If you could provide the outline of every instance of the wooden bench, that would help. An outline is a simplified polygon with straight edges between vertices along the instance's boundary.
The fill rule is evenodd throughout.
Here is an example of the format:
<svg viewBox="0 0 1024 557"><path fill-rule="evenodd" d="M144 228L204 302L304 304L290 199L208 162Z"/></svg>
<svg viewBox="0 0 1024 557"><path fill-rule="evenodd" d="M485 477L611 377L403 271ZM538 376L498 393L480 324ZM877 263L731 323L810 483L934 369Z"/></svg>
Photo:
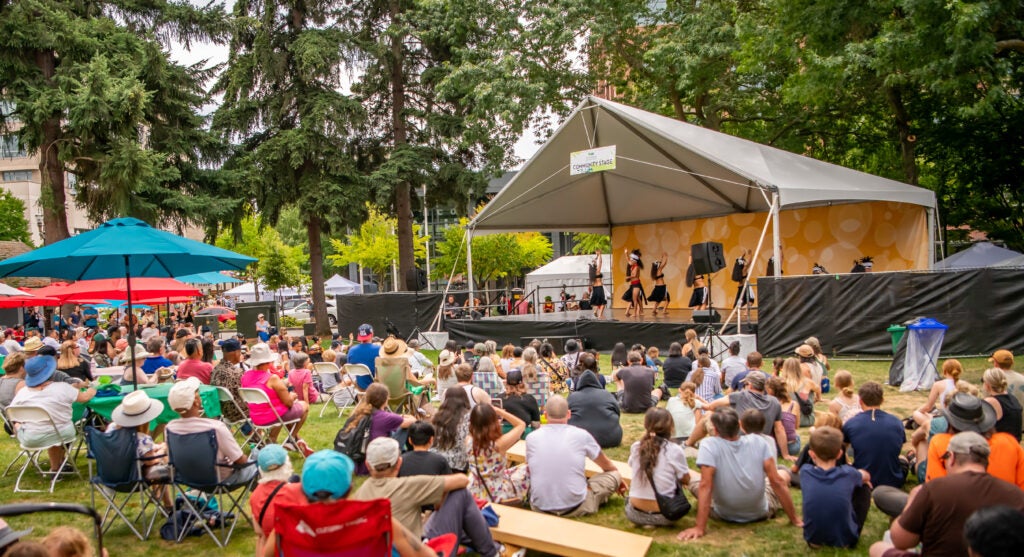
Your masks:
<svg viewBox="0 0 1024 557"><path fill-rule="evenodd" d="M525 548L565 557L641 557L647 555L653 538L529 510L497 504L492 504L500 519L497 527L490 528L493 538L513 549Z"/></svg>
<svg viewBox="0 0 1024 557"><path fill-rule="evenodd" d="M525 440L520 440L507 451L506 456L509 461L516 463L526 462L526 444ZM627 463L611 460L619 472L625 485L629 488L632 478L632 469ZM585 473L588 478L604 472L598 465L587 458L586 463Z"/></svg>

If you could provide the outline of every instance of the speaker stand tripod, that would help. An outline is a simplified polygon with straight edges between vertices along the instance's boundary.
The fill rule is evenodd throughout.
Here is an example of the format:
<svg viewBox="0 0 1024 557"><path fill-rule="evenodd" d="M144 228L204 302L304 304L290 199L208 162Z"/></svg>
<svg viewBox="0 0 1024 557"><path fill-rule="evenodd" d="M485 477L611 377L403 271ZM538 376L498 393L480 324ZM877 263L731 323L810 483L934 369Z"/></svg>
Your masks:
<svg viewBox="0 0 1024 557"><path fill-rule="evenodd" d="M415 298L414 307L414 327L413 329L406 338L406 342L416 338L422 336L424 343L429 346L433 350L438 350L429 337L421 335L421 330L419 325L418 313L419 315L418 305L419 295L420 291L419 284L417 281L414 293Z"/></svg>
<svg viewBox="0 0 1024 557"><path fill-rule="evenodd" d="M712 286L712 278L713 274L707 274L707 278L708 322L702 341L705 346L708 346L709 351L709 355L712 359L716 358L728 350L725 341L721 337L714 321L716 313L713 305ZM716 340L724 347L716 353L714 349L714 342Z"/></svg>

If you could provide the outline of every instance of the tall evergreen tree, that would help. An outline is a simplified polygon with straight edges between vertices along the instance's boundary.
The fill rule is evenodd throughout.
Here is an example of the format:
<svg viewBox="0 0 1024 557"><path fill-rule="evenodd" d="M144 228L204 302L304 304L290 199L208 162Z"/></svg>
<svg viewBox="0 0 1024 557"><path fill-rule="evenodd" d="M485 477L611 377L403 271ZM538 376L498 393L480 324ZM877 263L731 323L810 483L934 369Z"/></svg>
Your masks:
<svg viewBox="0 0 1024 557"><path fill-rule="evenodd" d="M187 45L196 40L213 40L224 29L221 9L214 6L197 7L184 0L147 0L141 3L123 0L76 2L64 0L0 0L0 98L16 107L2 125L9 130L16 129L23 146L40 155L46 244L68 237L64 172L77 175L77 201L96 220L128 214L153 222L173 223L200 222L230 204L212 202L210 190L216 188L217 174L200 166L208 156L215 155L217 144L204 134L204 120L196 114L207 99L201 84L210 76L200 68L179 66L169 60L167 48L173 39Z"/></svg>
<svg viewBox="0 0 1024 557"><path fill-rule="evenodd" d="M375 152L371 145L352 139L351 131L361 117L360 103L341 92L344 36L337 4L324 0L239 0L234 7L234 26L231 39L228 66L214 89L224 95L223 103L214 116L214 128L238 144L227 165L265 223L276 224L283 208L296 205L307 232L312 290L318 334L330 334L325 302L322 233L362 219L366 190L357 165Z"/></svg>

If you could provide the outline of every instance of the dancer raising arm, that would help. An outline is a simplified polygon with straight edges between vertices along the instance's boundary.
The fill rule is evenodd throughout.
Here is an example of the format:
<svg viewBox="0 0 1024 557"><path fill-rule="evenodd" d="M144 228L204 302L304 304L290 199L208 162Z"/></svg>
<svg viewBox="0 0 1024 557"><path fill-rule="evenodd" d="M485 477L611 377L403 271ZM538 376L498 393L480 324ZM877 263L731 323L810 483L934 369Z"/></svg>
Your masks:
<svg viewBox="0 0 1024 557"><path fill-rule="evenodd" d="M651 269L651 277L654 281L655 285L650 296L648 297L648 301L655 303L653 315L657 315L659 311L667 312L667 307L670 301L670 298L664 278L664 269L668 260L667 253L663 253L661 258L653 263Z"/></svg>

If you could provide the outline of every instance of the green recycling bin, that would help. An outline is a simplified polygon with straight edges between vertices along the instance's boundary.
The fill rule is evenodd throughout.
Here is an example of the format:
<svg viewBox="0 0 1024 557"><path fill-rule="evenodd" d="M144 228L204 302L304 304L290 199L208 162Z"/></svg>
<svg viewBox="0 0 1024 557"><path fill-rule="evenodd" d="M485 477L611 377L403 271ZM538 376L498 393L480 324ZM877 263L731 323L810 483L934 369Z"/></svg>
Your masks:
<svg viewBox="0 0 1024 557"><path fill-rule="evenodd" d="M892 351L894 355L897 351L899 343L904 335L908 327L901 325L896 325L892 325L886 330L891 334L892 347Z"/></svg>

